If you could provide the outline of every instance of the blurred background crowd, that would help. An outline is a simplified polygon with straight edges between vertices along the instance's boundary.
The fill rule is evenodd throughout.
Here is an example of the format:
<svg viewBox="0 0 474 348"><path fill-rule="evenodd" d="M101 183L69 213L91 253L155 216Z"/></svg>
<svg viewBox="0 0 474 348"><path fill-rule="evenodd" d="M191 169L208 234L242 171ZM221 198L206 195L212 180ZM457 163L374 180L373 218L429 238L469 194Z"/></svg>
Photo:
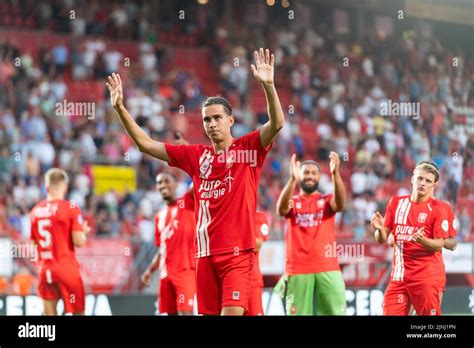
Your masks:
<svg viewBox="0 0 474 348"><path fill-rule="evenodd" d="M330 151L337 151L342 159L341 170L348 194L346 209L337 218L337 236L339 240L362 242L372 241L369 219L376 210L383 211L390 196L409 192L411 172L418 161L433 159L441 169L441 177L435 196L450 202L456 211L459 241L474 241L474 189L474 64L472 44L469 48L454 33L451 39L437 23L413 19L400 20L392 12L389 16L381 10L361 14L361 8L338 8L326 1L248 1L178 1L159 3L140 1L8 1L0 2L0 235L20 240L29 238L29 211L45 194L42 177L47 169L56 166L67 170L71 180L69 198L80 206L95 236L102 238L127 238L139 249L144 245L152 245L154 237L153 215L164 206L153 179L168 165L140 153L126 134L110 106L104 78L112 72L119 72L124 82L127 109L154 139L173 142L177 130L191 143L210 142L204 135L200 119L200 105L206 96L219 94L229 98L237 120L232 133L238 138L267 121L264 92L254 80L249 67L255 48L268 47L276 56L276 84L287 120L265 164L259 190L259 209L268 212L271 222L270 239L284 240L284 221L273 214L276 200L288 176L289 158L293 152L301 159L314 159L321 163L320 192L331 192L328 157ZM97 195L91 168L94 164L122 165L136 167L136 190L123 193L112 191ZM381 115L381 105L389 102L419 103L420 115ZM65 102L87 102L93 106L93 115L65 114L57 107ZM179 193L185 193L189 180L184 173L176 172L180 179Z"/></svg>

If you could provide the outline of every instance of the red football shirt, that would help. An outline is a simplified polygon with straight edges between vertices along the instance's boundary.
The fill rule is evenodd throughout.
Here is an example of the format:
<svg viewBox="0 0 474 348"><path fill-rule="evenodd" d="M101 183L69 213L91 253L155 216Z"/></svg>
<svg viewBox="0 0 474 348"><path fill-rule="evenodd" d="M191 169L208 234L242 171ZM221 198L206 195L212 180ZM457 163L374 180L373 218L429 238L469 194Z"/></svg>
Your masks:
<svg viewBox="0 0 474 348"><path fill-rule="evenodd" d="M265 158L271 146L263 149L258 129L242 137L234 140L227 152L216 153L212 146L198 145L177 145L165 144L170 166L178 167L188 173L192 178L194 185L195 209L197 244L197 258L211 255L249 250L255 250L255 230L254 215L256 211L257 193L261 169Z"/></svg>
<svg viewBox="0 0 474 348"><path fill-rule="evenodd" d="M412 235L419 228L424 227L424 233L427 238L435 239L438 238L446 238L448 233L449 227L448 219L445 207L437 200L433 198L421 203L411 202L410 195L404 196L396 196L391 199L387 207L384 223L385 227L389 228L394 235L394 251L391 276L391 281L402 282L400 281L435 279L439 271L439 267L435 252L428 250L420 244L412 241Z"/></svg>
<svg viewBox="0 0 474 348"><path fill-rule="evenodd" d="M256 237L261 239L265 242L268 238L269 228L267 215L263 212L257 211L255 215ZM259 253L257 253L254 263L252 277L252 287L264 287L263 276L260 270Z"/></svg>
<svg viewBox="0 0 474 348"><path fill-rule="evenodd" d="M44 200L35 205L30 213L31 229L31 238L36 244L38 248L38 261L39 265L49 264L57 262L62 263L77 263L75 256L72 238L72 231L83 231L83 218L79 207L71 205L68 200Z"/></svg>
<svg viewBox="0 0 474 348"><path fill-rule="evenodd" d="M164 278L168 276L172 276L182 271L195 268L195 261L193 256L194 250L194 240L195 222L193 208L193 200L190 193L186 193L185 195L169 205L164 209L155 215L155 241L160 253L160 278Z"/></svg>
<svg viewBox="0 0 474 348"><path fill-rule="evenodd" d="M330 206L332 195L324 195L317 192L310 195L297 195L293 196L290 210L286 216L287 225L286 240L286 274L291 275L315 273L340 270L337 255L335 251L335 213Z"/></svg>
<svg viewBox="0 0 474 348"><path fill-rule="evenodd" d="M455 216L451 206L448 202L445 202L441 200L438 200L442 206L443 205L446 210L449 224L448 236L447 238L457 237L457 233L455 225ZM445 271L445 267L442 255L442 251L440 251L435 253L438 262L439 270L439 275L441 279L445 282L446 275Z"/></svg>

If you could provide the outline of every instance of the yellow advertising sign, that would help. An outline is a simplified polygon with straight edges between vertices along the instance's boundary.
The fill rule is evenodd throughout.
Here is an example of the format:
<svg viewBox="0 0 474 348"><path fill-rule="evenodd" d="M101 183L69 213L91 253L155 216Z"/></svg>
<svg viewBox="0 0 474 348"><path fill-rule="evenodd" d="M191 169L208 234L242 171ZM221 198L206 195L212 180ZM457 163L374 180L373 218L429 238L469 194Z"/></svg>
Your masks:
<svg viewBox="0 0 474 348"><path fill-rule="evenodd" d="M106 192L112 190L124 195L127 191L132 193L136 191L136 173L135 168L119 166L97 165L92 165L92 171L95 184L94 187L94 193L98 195L104 194Z"/></svg>

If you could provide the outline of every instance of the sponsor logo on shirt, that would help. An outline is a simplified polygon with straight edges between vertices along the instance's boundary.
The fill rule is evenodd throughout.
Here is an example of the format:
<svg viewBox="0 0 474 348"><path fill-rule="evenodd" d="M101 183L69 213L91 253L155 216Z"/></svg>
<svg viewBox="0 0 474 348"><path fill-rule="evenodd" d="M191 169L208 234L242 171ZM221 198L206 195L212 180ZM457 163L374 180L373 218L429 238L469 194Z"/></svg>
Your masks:
<svg viewBox="0 0 474 348"><path fill-rule="evenodd" d="M230 170L228 174L223 180L202 180L198 190L201 199L218 198L224 195L227 189L229 193L232 188L232 181L235 179L231 175Z"/></svg>
<svg viewBox="0 0 474 348"><path fill-rule="evenodd" d="M416 228L412 226L402 225L397 225L395 231L395 233L397 241L403 240L406 241L411 241L413 237L413 232L414 234Z"/></svg>
<svg viewBox="0 0 474 348"><path fill-rule="evenodd" d="M301 227L309 227L320 226L323 215L322 211L319 212L313 213L300 213L296 214L296 224Z"/></svg>

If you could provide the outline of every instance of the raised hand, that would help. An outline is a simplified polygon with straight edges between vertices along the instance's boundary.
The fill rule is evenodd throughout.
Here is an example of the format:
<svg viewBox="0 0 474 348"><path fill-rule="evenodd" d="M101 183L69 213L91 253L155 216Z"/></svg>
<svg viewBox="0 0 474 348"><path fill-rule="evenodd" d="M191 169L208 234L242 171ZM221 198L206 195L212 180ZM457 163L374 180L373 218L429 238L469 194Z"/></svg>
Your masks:
<svg viewBox="0 0 474 348"><path fill-rule="evenodd" d="M384 219L380 212L377 211L372 217L371 220L371 224L373 228L377 230L381 230L383 228L384 224Z"/></svg>
<svg viewBox="0 0 474 348"><path fill-rule="evenodd" d="M122 82L120 77L119 74L113 73L112 72L112 76L108 76L108 82L106 82L106 85L111 95L111 103L114 108L116 108L122 105L123 103L123 97Z"/></svg>
<svg viewBox="0 0 474 348"><path fill-rule="evenodd" d="M290 160L290 176L292 180L297 181L299 180L300 165L300 161L296 161L296 156L297 155L293 154Z"/></svg>
<svg viewBox="0 0 474 348"><path fill-rule="evenodd" d="M332 151L331 151L329 156L330 160L330 170L331 174L335 174L339 171L340 165L340 160L339 156L336 152Z"/></svg>
<svg viewBox="0 0 474 348"><path fill-rule="evenodd" d="M264 84L274 84L274 54L270 54L269 49L266 49L260 48L260 50L254 52L255 60L255 65L251 63L251 68L254 76L257 80Z"/></svg>

